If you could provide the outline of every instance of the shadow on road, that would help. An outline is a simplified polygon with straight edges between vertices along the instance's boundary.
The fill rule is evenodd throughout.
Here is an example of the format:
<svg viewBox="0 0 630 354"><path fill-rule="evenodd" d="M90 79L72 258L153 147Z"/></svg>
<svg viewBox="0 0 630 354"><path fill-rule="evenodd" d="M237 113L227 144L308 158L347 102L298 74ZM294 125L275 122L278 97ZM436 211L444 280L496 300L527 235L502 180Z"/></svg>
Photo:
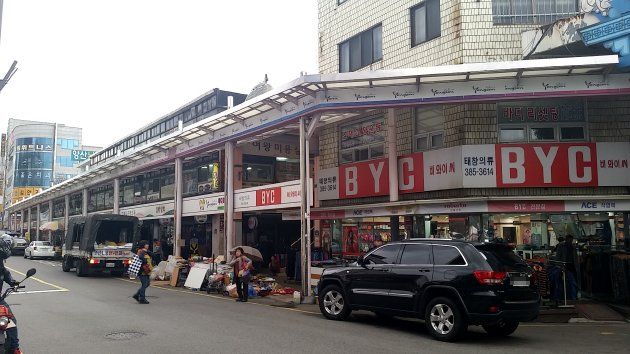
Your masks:
<svg viewBox="0 0 630 354"><path fill-rule="evenodd" d="M428 339L433 339L426 330L424 322L418 319L413 319L394 317L380 317L367 312L352 313L349 321L357 324L400 332L405 332L409 334L422 336ZM482 343L486 346L493 346L518 345L530 342L518 336L518 330L513 336L500 338L492 337L485 333L481 327L475 326L470 326L468 331L462 337L458 342L463 344L468 343Z"/></svg>

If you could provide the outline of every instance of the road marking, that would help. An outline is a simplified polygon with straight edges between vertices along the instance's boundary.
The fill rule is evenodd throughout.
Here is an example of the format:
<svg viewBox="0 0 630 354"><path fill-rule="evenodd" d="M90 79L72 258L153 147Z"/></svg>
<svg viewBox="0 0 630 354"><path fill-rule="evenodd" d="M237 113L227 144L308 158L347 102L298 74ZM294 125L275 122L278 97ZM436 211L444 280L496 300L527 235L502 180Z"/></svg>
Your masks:
<svg viewBox="0 0 630 354"><path fill-rule="evenodd" d="M14 292L10 295L34 294L41 293L46 293L63 292L67 292L70 290L64 289L54 289L52 290L44 290L24 291Z"/></svg>
<svg viewBox="0 0 630 354"><path fill-rule="evenodd" d="M32 277L28 279L30 279L52 287L58 290L59 291L69 291L69 290L63 287L47 282L35 277ZM26 274L16 270L9 267L7 267L5 268L15 273L19 274L23 276L26 276Z"/></svg>
<svg viewBox="0 0 630 354"><path fill-rule="evenodd" d="M51 261L38 260L34 260L35 262L51 266L55 267L59 266L59 263L55 263Z"/></svg>
<svg viewBox="0 0 630 354"><path fill-rule="evenodd" d="M215 295L206 294L184 290L169 288L159 285L153 285L153 287L169 291L182 293L192 295L207 297L216 299L223 300L233 301L234 299L230 297L219 296ZM307 311L299 309L283 307L253 302L248 302L246 304L263 306L280 309L290 311L304 313L314 315L318 315L321 313L317 312ZM139 284L139 282L134 281L126 279L115 278L122 281L135 284Z"/></svg>

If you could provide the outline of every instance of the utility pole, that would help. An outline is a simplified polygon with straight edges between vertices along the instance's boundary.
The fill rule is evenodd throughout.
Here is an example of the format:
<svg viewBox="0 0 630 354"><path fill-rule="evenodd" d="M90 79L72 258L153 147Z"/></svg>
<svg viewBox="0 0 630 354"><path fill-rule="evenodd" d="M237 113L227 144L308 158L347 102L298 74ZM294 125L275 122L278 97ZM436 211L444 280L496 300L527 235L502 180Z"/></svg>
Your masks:
<svg viewBox="0 0 630 354"><path fill-rule="evenodd" d="M0 93L4 87L15 73L17 70L17 61L14 60L11 66L8 71L5 75L4 78L0 79ZM3 0L0 0L0 40L1 38L2 23L3 7Z"/></svg>

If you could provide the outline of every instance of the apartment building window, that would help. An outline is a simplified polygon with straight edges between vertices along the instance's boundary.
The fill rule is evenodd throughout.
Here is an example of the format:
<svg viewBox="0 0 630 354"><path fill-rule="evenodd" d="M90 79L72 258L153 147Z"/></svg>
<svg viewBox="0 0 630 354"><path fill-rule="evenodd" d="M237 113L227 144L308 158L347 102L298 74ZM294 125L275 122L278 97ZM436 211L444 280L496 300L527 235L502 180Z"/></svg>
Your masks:
<svg viewBox="0 0 630 354"><path fill-rule="evenodd" d="M411 41L413 46L426 42L439 37L441 34L441 29L440 6L439 0L427 0L410 9L411 15Z"/></svg>
<svg viewBox="0 0 630 354"><path fill-rule="evenodd" d="M527 24L547 24L552 23L559 19L568 17L577 14L579 10L578 0L493 0L492 4L493 24L498 25Z"/></svg>
<svg viewBox="0 0 630 354"><path fill-rule="evenodd" d="M427 106L423 107L417 107L414 111L414 151L423 151L442 148L444 144L444 112L442 106Z"/></svg>
<svg viewBox="0 0 630 354"><path fill-rule="evenodd" d="M339 72L352 72L369 65L382 59L382 27L380 24L353 37L339 45Z"/></svg>
<svg viewBox="0 0 630 354"><path fill-rule="evenodd" d="M581 100L556 100L552 101L540 100L538 101L522 101L497 103L497 110L499 129L499 141L505 143L526 142L585 141L587 137L587 125L584 105Z"/></svg>
<svg viewBox="0 0 630 354"><path fill-rule="evenodd" d="M385 130L383 116L378 117L342 126L340 129L340 163L347 163L368 160L378 158L384 156L384 144L385 140L384 131Z"/></svg>

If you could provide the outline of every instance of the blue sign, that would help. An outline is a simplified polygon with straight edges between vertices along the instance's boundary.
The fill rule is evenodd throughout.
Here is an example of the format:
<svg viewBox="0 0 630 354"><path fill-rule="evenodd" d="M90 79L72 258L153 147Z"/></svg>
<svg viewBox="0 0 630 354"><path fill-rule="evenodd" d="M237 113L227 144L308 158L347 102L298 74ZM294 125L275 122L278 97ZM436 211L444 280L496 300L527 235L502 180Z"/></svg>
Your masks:
<svg viewBox="0 0 630 354"><path fill-rule="evenodd" d="M630 35L630 13L621 17L613 20L592 25L579 30L583 42L588 46L615 40L619 37L626 35Z"/></svg>
<svg viewBox="0 0 630 354"><path fill-rule="evenodd" d="M606 48L619 55L619 67L630 67L630 1L626 0L611 0L604 3L600 3L593 9L597 16L601 22L578 30L584 43L588 46L596 44L601 44ZM606 4L605 8L598 8Z"/></svg>

